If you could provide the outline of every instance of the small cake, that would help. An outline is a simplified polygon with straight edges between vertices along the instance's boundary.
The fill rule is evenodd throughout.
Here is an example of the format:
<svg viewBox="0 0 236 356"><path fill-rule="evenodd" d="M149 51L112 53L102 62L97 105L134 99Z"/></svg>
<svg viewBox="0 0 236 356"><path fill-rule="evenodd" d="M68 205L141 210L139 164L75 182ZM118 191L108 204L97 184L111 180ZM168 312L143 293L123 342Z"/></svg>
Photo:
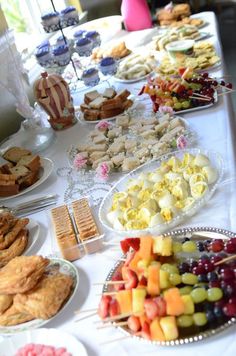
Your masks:
<svg viewBox="0 0 236 356"><path fill-rule="evenodd" d="M63 45L68 44L68 39L64 36L62 35L58 37L56 41L56 44L59 46Z"/></svg>
<svg viewBox="0 0 236 356"><path fill-rule="evenodd" d="M86 38L91 40L93 44L93 47L91 48L99 47L101 43L101 41L99 33L96 31L90 31L85 34L85 36Z"/></svg>
<svg viewBox="0 0 236 356"><path fill-rule="evenodd" d="M53 59L50 50L51 49L47 46L43 46L45 47L38 48L36 49L35 54L36 59L39 64L44 67L50 66L53 62Z"/></svg>
<svg viewBox="0 0 236 356"><path fill-rule="evenodd" d="M78 24L79 20L78 12L76 8L73 6L69 6L67 7L61 11L61 21L62 27L65 27L73 25Z"/></svg>
<svg viewBox="0 0 236 356"><path fill-rule="evenodd" d="M80 57L81 56L89 56L91 54L93 46L93 42L90 39L86 38L80 38L76 43L76 50Z"/></svg>
<svg viewBox="0 0 236 356"><path fill-rule="evenodd" d="M99 71L95 68L91 68L89 69L84 71L82 75L82 79L85 85L88 86L94 86L98 84L100 80L98 72Z"/></svg>
<svg viewBox="0 0 236 356"><path fill-rule="evenodd" d="M108 57L104 58L100 61L99 68L103 75L114 75L116 73L117 69L116 61L111 57Z"/></svg>
<svg viewBox="0 0 236 356"><path fill-rule="evenodd" d="M86 33L86 31L81 29L82 30L76 30L78 31L74 32L73 36L76 41L77 41L83 37Z"/></svg>
<svg viewBox="0 0 236 356"><path fill-rule="evenodd" d="M43 27L46 32L51 32L59 29L60 27L60 20L59 13L57 12L51 12L46 14L41 17Z"/></svg>
<svg viewBox="0 0 236 356"><path fill-rule="evenodd" d="M69 47L66 45L59 45L61 46L56 46L54 50L53 51L54 59L56 63L60 66L64 66L68 64L69 64L70 60L70 54Z"/></svg>

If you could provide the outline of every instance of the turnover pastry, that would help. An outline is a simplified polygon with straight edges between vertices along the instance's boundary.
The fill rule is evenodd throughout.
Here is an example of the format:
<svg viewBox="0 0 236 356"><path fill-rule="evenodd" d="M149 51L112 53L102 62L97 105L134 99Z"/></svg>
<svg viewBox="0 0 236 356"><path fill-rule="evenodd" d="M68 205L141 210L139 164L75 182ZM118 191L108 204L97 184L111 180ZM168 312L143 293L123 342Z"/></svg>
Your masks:
<svg viewBox="0 0 236 356"><path fill-rule="evenodd" d="M12 294L23 293L33 288L38 282L38 281L42 276L46 268L50 261L48 259L41 256L20 256L14 258L5 266L0 270L0 294Z"/></svg>
<svg viewBox="0 0 236 356"><path fill-rule="evenodd" d="M14 304L19 311L31 314L36 318L45 319L49 319L58 312L63 303L69 295L73 284L73 280L70 276L60 273L54 274L44 274L43 277L37 285L31 290L23 294L17 294L14 298Z"/></svg>
<svg viewBox="0 0 236 356"><path fill-rule="evenodd" d="M15 241L18 236L19 232L29 223L29 219L27 218L23 218L25 219L19 219L9 232L3 237L1 242L0 243L0 250L3 250L7 248ZM1 252L0 255L1 257Z"/></svg>
<svg viewBox="0 0 236 356"><path fill-rule="evenodd" d="M28 241L28 231L26 230L21 230L17 236L16 240L6 249L2 250L0 250L0 267L2 267L6 265L10 260L17 256L21 255L24 251L27 245Z"/></svg>
<svg viewBox="0 0 236 356"><path fill-rule="evenodd" d="M3 326L11 326L20 324L34 319L35 318L31 315L25 312L22 312L17 309L14 304L2 314L0 316L0 325Z"/></svg>
<svg viewBox="0 0 236 356"><path fill-rule="evenodd" d="M0 314L4 313L12 304L13 302L13 296L11 295L0 295Z"/></svg>

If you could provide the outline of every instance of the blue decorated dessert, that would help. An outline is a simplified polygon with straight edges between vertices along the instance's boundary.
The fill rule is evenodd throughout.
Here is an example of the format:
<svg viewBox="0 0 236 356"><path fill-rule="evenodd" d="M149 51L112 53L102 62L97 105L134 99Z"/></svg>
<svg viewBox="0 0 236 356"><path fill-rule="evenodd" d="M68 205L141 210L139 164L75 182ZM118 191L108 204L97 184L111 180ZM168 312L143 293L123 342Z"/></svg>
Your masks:
<svg viewBox="0 0 236 356"><path fill-rule="evenodd" d="M73 6L69 6L67 7L61 11L61 21L62 27L65 27L77 24L79 23L79 18L77 9Z"/></svg>
<svg viewBox="0 0 236 356"><path fill-rule="evenodd" d="M78 40L82 38L86 33L86 31L81 29L82 30L76 30L78 31L74 32L73 36L75 40Z"/></svg>
<svg viewBox="0 0 236 356"><path fill-rule="evenodd" d="M88 86L94 86L98 84L100 80L98 72L99 71L95 68L91 68L89 69L84 71L82 75L82 79L85 85Z"/></svg>
<svg viewBox="0 0 236 356"><path fill-rule="evenodd" d="M101 42L100 36L98 32L96 31L90 31L86 33L85 36L87 38L91 40L92 40L93 44L93 48L98 47L100 46Z"/></svg>
<svg viewBox="0 0 236 356"><path fill-rule="evenodd" d="M58 45L60 46L56 46L53 51L54 59L55 63L56 63L60 66L64 66L68 64L69 64L70 60L70 54L69 47L66 45Z"/></svg>
<svg viewBox="0 0 236 356"><path fill-rule="evenodd" d="M51 32L59 29L60 27L60 20L59 13L57 12L51 12L46 14L41 17L43 27L46 32Z"/></svg>
<svg viewBox="0 0 236 356"><path fill-rule="evenodd" d="M45 67L50 66L53 62L52 56L50 51L50 47L48 46L44 46L39 48L37 48L35 52L35 56L37 61L41 66Z"/></svg>
<svg viewBox="0 0 236 356"><path fill-rule="evenodd" d="M68 39L64 36L62 35L57 38L56 43L58 46L68 44Z"/></svg>
<svg viewBox="0 0 236 356"><path fill-rule="evenodd" d="M76 50L80 57L81 56L88 56L92 53L93 43L91 40L85 37L80 39L76 42Z"/></svg>
<svg viewBox="0 0 236 356"><path fill-rule="evenodd" d="M113 57L106 57L102 59L99 64L99 68L103 75L113 75L115 74L117 70L117 66L116 62Z"/></svg>

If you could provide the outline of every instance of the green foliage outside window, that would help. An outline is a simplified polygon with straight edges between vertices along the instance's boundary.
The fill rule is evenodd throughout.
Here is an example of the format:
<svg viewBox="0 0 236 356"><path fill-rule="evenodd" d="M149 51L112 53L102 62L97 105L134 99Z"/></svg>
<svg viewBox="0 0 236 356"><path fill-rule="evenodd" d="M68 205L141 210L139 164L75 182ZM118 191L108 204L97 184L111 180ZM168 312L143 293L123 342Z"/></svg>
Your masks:
<svg viewBox="0 0 236 356"><path fill-rule="evenodd" d="M20 8L20 0L2 0L1 2L1 6L5 15L8 24L10 28L12 28L17 32L27 32L27 27L26 22L22 16L22 14Z"/></svg>

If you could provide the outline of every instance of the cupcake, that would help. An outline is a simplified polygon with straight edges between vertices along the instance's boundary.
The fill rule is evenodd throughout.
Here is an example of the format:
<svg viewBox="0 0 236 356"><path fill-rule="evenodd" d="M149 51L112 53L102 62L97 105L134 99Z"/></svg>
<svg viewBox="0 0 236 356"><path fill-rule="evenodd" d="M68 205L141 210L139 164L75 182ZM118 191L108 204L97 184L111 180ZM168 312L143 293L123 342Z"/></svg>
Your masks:
<svg viewBox="0 0 236 356"><path fill-rule="evenodd" d="M41 66L46 67L52 65L53 61L49 46L44 46L40 48L37 48L35 52L35 56L37 61Z"/></svg>
<svg viewBox="0 0 236 356"><path fill-rule="evenodd" d="M77 24L79 23L79 18L77 9L73 6L69 6L67 7L61 11L61 19L62 27L65 27Z"/></svg>
<svg viewBox="0 0 236 356"><path fill-rule="evenodd" d="M70 54L69 47L66 45L59 45L61 46L56 46L53 51L54 58L55 62L56 63L60 66L64 66L68 64L69 64L70 60Z"/></svg>
<svg viewBox="0 0 236 356"><path fill-rule="evenodd" d="M59 46L67 44L66 45L68 44L68 39L64 36L62 35L58 37L56 41L56 44Z"/></svg>
<svg viewBox="0 0 236 356"><path fill-rule="evenodd" d="M41 17L43 27L46 32L51 32L59 29L60 27L60 20L59 13L57 12L51 12L46 14Z"/></svg>
<svg viewBox="0 0 236 356"><path fill-rule="evenodd" d="M99 68L103 75L114 75L116 73L117 69L116 61L111 57L106 57L101 60L99 64Z"/></svg>
<svg viewBox="0 0 236 356"><path fill-rule="evenodd" d="M94 86L98 84L100 80L98 72L99 71L95 68L91 68L89 69L84 71L82 75L82 79L85 85L88 86Z"/></svg>
<svg viewBox="0 0 236 356"><path fill-rule="evenodd" d="M79 30L75 32L74 32L73 36L76 41L80 39L85 35L86 31L84 30Z"/></svg>
<svg viewBox="0 0 236 356"><path fill-rule="evenodd" d="M100 36L98 32L96 31L90 31L86 33L85 36L86 38L90 39L93 43L93 48L100 46L101 42Z"/></svg>
<svg viewBox="0 0 236 356"><path fill-rule="evenodd" d="M93 43L90 39L86 38L80 38L76 43L76 50L80 57L81 56L88 56L92 53Z"/></svg>

